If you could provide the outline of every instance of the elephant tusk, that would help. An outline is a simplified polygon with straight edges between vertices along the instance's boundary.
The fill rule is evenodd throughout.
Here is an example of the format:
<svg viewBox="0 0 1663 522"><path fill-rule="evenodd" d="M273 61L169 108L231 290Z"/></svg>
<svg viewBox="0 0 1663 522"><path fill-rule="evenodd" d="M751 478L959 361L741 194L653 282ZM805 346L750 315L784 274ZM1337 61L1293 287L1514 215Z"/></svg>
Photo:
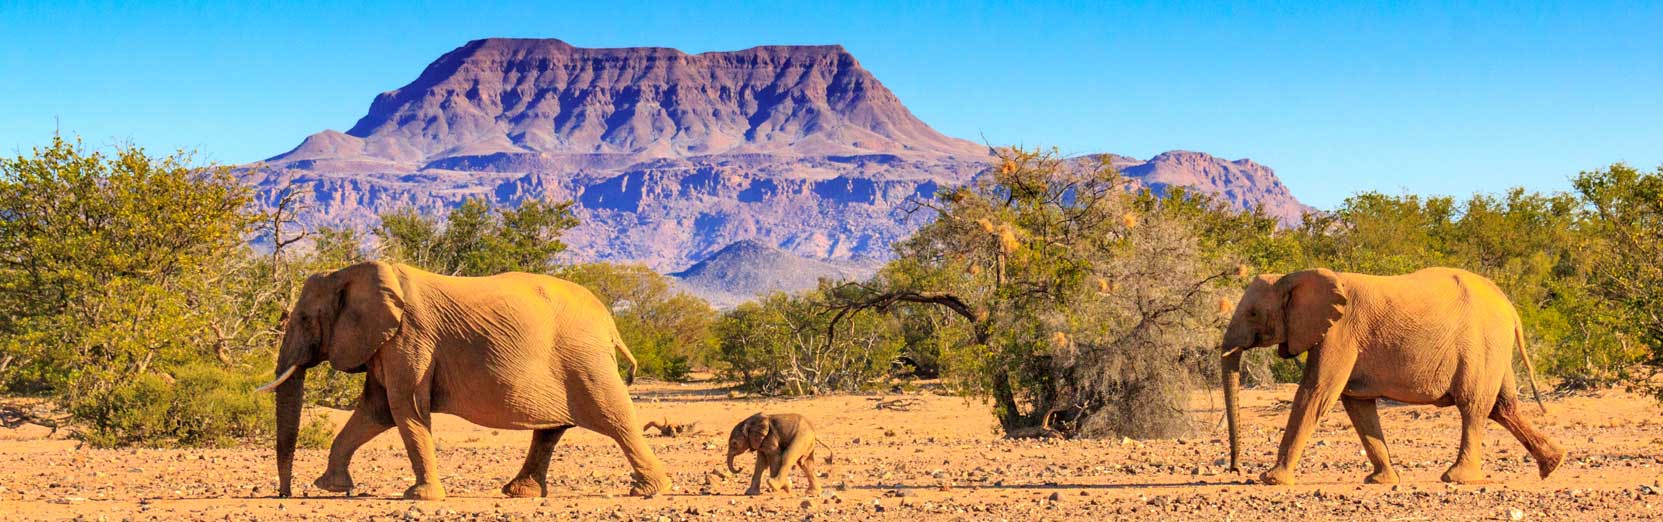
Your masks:
<svg viewBox="0 0 1663 522"><path fill-rule="evenodd" d="M273 381L255 389L258 392L269 393L273 392L275 388L287 380L296 370L298 366L296 365L290 365L286 370Z"/></svg>

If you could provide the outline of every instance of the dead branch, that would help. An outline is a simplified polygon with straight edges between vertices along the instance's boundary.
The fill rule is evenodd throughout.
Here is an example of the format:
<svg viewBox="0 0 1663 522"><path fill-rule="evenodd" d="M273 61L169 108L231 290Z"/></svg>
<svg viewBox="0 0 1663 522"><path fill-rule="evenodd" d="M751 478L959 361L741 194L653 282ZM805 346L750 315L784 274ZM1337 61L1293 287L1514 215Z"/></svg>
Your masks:
<svg viewBox="0 0 1663 522"><path fill-rule="evenodd" d="M52 429L50 434L55 434L61 426L63 419L53 419L28 411L17 405L0 405L0 426L9 429L15 429L25 424L34 424Z"/></svg>
<svg viewBox="0 0 1663 522"><path fill-rule="evenodd" d="M675 437L694 434L697 426L699 422L685 423L674 423L666 419L648 422L643 428L643 431L658 430L660 437Z"/></svg>
<svg viewBox="0 0 1663 522"><path fill-rule="evenodd" d="M874 407L880 410L907 411L911 411L914 407L922 405L922 401L915 398L907 398L887 399L877 398Z"/></svg>

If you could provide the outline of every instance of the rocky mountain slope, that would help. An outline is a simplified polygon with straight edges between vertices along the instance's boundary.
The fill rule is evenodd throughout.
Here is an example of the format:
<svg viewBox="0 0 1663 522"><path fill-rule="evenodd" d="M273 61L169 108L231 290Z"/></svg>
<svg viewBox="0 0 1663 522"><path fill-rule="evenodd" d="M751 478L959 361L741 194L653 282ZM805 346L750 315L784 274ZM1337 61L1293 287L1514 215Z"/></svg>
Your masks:
<svg viewBox="0 0 1663 522"><path fill-rule="evenodd" d="M742 240L729 245L683 271L669 274L694 294L703 297L717 308L729 308L753 297L776 291L792 291L815 288L821 278L837 281L865 279L874 274L881 265L881 261L871 258L843 260L820 260L804 258L752 240Z"/></svg>
<svg viewBox="0 0 1663 522"><path fill-rule="evenodd" d="M576 201L582 225L567 234L573 260L639 261L666 272L685 269L738 241L750 241L806 259L873 259L889 255L888 244L909 234L924 216L907 213L909 198L930 198L938 188L967 182L991 163L987 147L943 135L922 122L850 54L839 46L767 46L738 51L689 54L666 48L587 49L556 40L490 39L473 41L440 57L409 84L376 97L367 114L346 132L324 131L306 138L292 150L241 170L267 205L290 184L312 189L303 218L307 224L371 228L380 213L407 206L438 216L469 198L485 198L497 205L515 205L526 197ZM1198 153L1172 152L1144 161L1114 156L1124 173L1150 186L1187 185L1242 206L1260 205L1289 222L1304 209L1268 169L1247 160L1228 161Z"/></svg>

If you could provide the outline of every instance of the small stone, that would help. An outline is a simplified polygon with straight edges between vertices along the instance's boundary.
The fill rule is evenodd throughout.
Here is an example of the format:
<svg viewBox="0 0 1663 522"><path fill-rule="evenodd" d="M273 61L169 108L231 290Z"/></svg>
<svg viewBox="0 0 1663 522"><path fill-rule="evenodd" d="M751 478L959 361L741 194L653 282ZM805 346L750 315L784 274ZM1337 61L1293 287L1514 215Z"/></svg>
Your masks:
<svg viewBox="0 0 1663 522"><path fill-rule="evenodd" d="M1061 496L1060 492L1052 492L1046 499L1052 502L1057 502L1061 500Z"/></svg>
<svg viewBox="0 0 1663 522"><path fill-rule="evenodd" d="M1520 521L1524 519L1525 513L1521 510L1517 508L1509 508L1506 512L1507 519L1514 522Z"/></svg>

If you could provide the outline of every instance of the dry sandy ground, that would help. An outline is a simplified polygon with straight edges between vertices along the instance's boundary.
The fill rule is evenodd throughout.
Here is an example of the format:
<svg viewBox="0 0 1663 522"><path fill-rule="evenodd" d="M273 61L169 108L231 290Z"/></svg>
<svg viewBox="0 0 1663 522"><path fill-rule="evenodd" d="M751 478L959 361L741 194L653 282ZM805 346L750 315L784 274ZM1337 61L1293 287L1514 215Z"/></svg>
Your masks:
<svg viewBox="0 0 1663 522"><path fill-rule="evenodd" d="M649 439L671 472L677 491L649 499L623 497L628 473L616 445L593 433L575 429L559 444L550 473L550 498L506 499L497 490L519 467L530 434L487 430L446 415L436 421L442 478L451 498L438 502L409 502L395 499L410 482L409 464L394 434L384 434L359 453L352 467L362 497L345 498L304 487L323 470L324 450L302 450L296 461L296 499L274 499L275 468L269 447L213 450L77 450L75 441L44 437L46 430L36 427L0 431L0 519L262 520L465 519L736 520L1042 520L1087 519L1225 520L1337 519L1354 520L1604 520L1663 519L1663 429L1655 401L1617 391L1551 400L1543 428L1572 453L1554 477L1541 481L1521 447L1496 425L1489 428L1487 466L1496 485L1448 486L1437 481L1456 451L1457 414L1449 408L1382 406L1387 437L1405 485L1362 485L1368 465L1341 409L1328 413L1300 469L1301 486L1267 487L1222 470L1219 413L1209 400L1197 401L1207 426L1191 438L1179 440L1045 441L1000 439L987 406L957 398L920 394L921 405L905 412L875 409L873 396L840 396L791 401L733 399L710 385L644 384L635 389L642 420L664 417L700 423L694 436ZM742 496L748 477L719 476L724 438L731 424L758 410L803 413L815 421L838 454L824 496L812 499L797 495ZM1246 395L1246 465L1256 473L1271 462L1293 388L1251 391ZM338 425L346 412L328 412Z"/></svg>

